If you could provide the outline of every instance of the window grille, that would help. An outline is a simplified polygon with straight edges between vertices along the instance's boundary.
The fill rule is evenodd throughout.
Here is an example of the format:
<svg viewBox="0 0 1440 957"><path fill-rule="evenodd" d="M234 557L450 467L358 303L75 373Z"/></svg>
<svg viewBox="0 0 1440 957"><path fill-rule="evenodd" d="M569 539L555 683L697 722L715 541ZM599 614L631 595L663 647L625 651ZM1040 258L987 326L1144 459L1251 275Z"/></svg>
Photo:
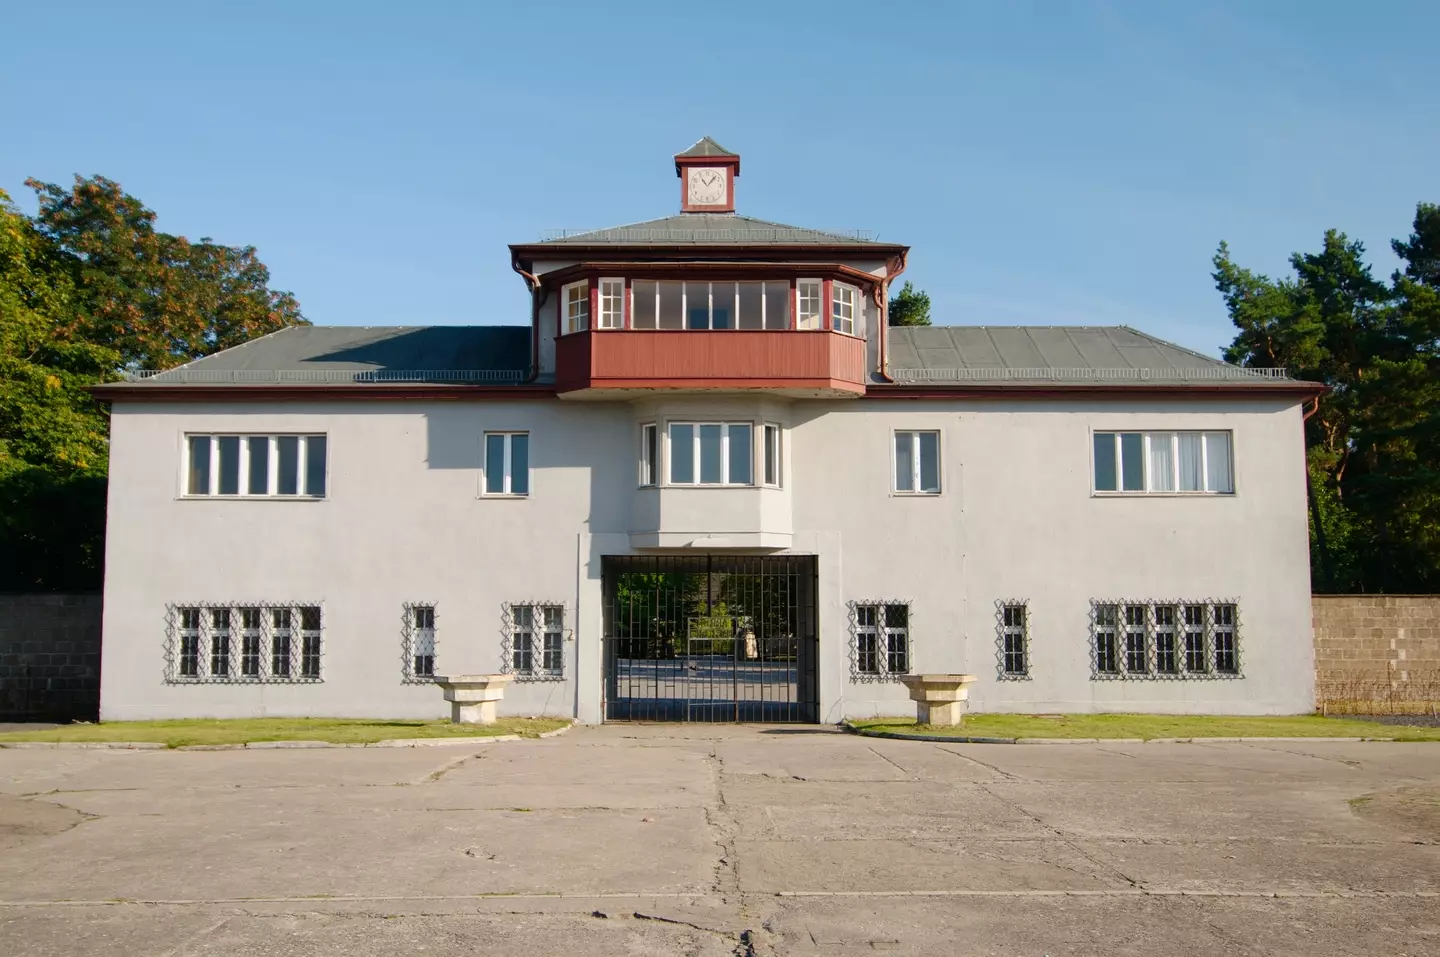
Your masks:
<svg viewBox="0 0 1440 957"><path fill-rule="evenodd" d="M895 680L896 676L910 673L912 656L911 635L911 607L908 601L886 599L850 603L852 640L851 671L852 680L861 681Z"/></svg>
<svg viewBox="0 0 1440 957"><path fill-rule="evenodd" d="M315 683L322 679L323 635L321 606L317 603L236 603L198 602L167 605L167 627L165 643L165 679L167 683ZM300 642L297 656L294 625L299 622Z"/></svg>
<svg viewBox="0 0 1440 957"><path fill-rule="evenodd" d="M1197 600L1095 600L1091 604L1092 679L1154 679L1241 678L1238 603L1234 601Z"/></svg>
<svg viewBox="0 0 1440 957"><path fill-rule="evenodd" d="M1030 675L1028 645L1028 602L1021 600L997 601L997 637L998 677L1003 680L1029 679Z"/></svg>
<svg viewBox="0 0 1440 957"><path fill-rule="evenodd" d="M516 681L564 680L564 645L570 634L567 625L567 609L563 603L536 601L505 603L502 609L502 671L514 675Z"/></svg>
<svg viewBox="0 0 1440 957"><path fill-rule="evenodd" d="M434 680L436 661L436 619L434 603L422 602L418 603L407 603L403 606L402 623L402 683L426 684Z"/></svg>

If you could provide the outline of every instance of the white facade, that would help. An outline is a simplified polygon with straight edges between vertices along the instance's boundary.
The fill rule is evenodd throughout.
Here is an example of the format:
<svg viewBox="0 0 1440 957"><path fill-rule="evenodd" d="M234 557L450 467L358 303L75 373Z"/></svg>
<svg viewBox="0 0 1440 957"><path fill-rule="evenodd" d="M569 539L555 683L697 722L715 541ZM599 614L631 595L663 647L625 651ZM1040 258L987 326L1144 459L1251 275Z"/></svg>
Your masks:
<svg viewBox="0 0 1440 957"><path fill-rule="evenodd" d="M493 672L504 667L503 606L520 601L565 606L564 680L513 683L501 712L603 718L601 558L608 555L734 551L818 555L819 720L914 712L900 684L852 676L854 630L850 602L885 599L910 602L912 672L974 672L973 708L980 711L1298 713L1313 707L1309 572L1301 408L1297 397L1208 393L1192 397L1098 396L805 400L768 395L667 395L608 403L488 395L470 400L123 401L113 403L101 707L104 720L255 715L438 717L447 712L435 686L403 681L402 621L406 602L435 605L438 673ZM302 683L192 682L174 676L172 606L276 603L319 605L323 610L322 680ZM1091 601L1234 602L1238 610L1238 677L1097 679L1093 673ZM641 423L674 420L772 422L783 427L782 488L638 488ZM192 433L326 435L328 462L326 495L319 499L185 496L185 436ZM1233 437L1233 494L1107 495L1093 493L1093 431L1228 431ZM482 496L482 437L491 430L529 433L529 494L507 498ZM895 430L934 430L940 436L941 488L937 495L895 494L893 453ZM1029 676L1015 681L999 677L997 600L1025 601L1029 612Z"/></svg>

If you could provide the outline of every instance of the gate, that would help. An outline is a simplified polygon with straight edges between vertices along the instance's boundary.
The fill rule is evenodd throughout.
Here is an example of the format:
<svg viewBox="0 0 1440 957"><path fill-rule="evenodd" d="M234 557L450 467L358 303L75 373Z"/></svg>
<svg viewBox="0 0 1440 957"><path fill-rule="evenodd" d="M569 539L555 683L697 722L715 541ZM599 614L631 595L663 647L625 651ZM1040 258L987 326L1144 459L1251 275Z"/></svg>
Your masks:
<svg viewBox="0 0 1440 957"><path fill-rule="evenodd" d="M609 556L603 557L605 686L606 720L637 720L717 722L816 722L818 718L816 587L817 559L813 556Z"/></svg>

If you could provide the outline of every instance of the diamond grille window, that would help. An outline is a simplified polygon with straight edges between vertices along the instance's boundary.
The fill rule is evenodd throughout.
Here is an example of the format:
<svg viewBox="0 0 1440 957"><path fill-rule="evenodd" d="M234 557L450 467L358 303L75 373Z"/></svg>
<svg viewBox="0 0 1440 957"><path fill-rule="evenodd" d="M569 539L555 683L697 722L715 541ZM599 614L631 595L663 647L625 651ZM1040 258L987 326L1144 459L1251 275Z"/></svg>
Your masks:
<svg viewBox="0 0 1440 957"><path fill-rule="evenodd" d="M564 680L564 644L569 635L566 609L563 603L537 601L508 603L503 606L503 670L521 681Z"/></svg>
<svg viewBox="0 0 1440 957"><path fill-rule="evenodd" d="M231 603L205 602L167 605L167 631L165 645L165 680L169 683L311 683L321 681L323 649L322 607L317 603ZM296 654L297 623L299 646Z"/></svg>
<svg viewBox="0 0 1440 957"><path fill-rule="evenodd" d="M402 683L426 684L433 681L435 675L437 638L435 604L427 602L407 603L403 606L402 625Z"/></svg>
<svg viewBox="0 0 1440 957"><path fill-rule="evenodd" d="M1238 603L1232 600L1097 600L1091 602L1091 666L1093 679L1184 679L1241 677Z"/></svg>
<svg viewBox="0 0 1440 957"><path fill-rule="evenodd" d="M857 681L895 680L898 675L910 673L911 663L911 609L910 602L886 599L850 603L852 635L851 678Z"/></svg>
<svg viewBox="0 0 1440 957"><path fill-rule="evenodd" d="M999 678L1003 680L1028 679L1030 675L1028 645L1028 602L1021 600L997 601L997 654L999 666Z"/></svg>

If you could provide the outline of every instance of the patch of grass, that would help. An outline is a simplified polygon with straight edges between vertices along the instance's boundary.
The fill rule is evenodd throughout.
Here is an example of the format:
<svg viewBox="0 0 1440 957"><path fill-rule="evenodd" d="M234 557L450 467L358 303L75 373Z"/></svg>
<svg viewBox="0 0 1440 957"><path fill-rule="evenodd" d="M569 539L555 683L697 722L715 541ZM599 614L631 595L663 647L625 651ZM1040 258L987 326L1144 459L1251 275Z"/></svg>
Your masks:
<svg viewBox="0 0 1440 957"><path fill-rule="evenodd" d="M171 748L190 745L236 744L275 741L309 740L343 744L370 743L393 739L487 736L516 734L529 738L569 725L569 719L545 718L503 718L491 725L456 725L442 720L291 718L258 718L221 720L196 719L75 724L49 730L0 733L0 743L15 741L93 742L132 742L161 743Z"/></svg>
<svg viewBox="0 0 1440 957"><path fill-rule="evenodd" d="M1206 716L1129 714L1055 715L969 714L960 727L917 726L913 719L883 718L851 720L852 726L873 731L983 737L1018 738L1181 738L1204 737L1380 737L1408 741L1440 741L1440 729L1391 725L1345 718L1329 718L1316 715L1284 716Z"/></svg>

